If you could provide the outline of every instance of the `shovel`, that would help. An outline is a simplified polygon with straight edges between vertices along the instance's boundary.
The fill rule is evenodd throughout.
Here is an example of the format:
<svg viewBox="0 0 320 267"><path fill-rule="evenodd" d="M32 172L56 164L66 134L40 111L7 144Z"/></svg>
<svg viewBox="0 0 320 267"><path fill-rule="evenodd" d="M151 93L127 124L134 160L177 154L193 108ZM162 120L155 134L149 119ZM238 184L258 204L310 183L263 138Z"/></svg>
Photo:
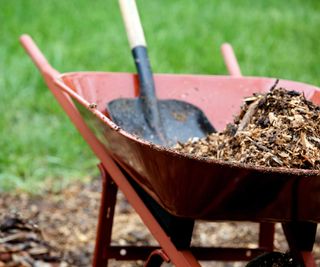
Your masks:
<svg viewBox="0 0 320 267"><path fill-rule="evenodd" d="M201 138L215 131L214 128L201 110L192 104L177 100L158 100L156 96L154 82L151 67L149 61L144 35L137 8L134 0L119 0L120 7L131 49L138 75L139 83L139 96L136 98L120 98L112 101L107 104L107 111L112 120L120 127L126 131L150 142L165 146L170 146L180 142L184 142L193 137L197 137Z"/></svg>

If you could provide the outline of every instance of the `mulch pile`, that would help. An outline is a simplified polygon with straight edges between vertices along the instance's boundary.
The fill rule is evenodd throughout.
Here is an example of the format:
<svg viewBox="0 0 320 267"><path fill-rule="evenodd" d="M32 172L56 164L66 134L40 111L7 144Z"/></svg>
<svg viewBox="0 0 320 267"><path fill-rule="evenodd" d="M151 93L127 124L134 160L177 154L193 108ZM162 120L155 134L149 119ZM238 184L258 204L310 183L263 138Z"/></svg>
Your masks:
<svg viewBox="0 0 320 267"><path fill-rule="evenodd" d="M270 92L263 94L255 94L244 99L244 104L239 115L235 118L233 123L228 125L224 131L219 133L214 133L202 139L194 138L185 143L179 143L175 147L178 151L212 159L242 163L258 166L294 168L320 170L320 107L305 99L304 95L295 91L288 91L283 88L275 88L274 85Z"/></svg>

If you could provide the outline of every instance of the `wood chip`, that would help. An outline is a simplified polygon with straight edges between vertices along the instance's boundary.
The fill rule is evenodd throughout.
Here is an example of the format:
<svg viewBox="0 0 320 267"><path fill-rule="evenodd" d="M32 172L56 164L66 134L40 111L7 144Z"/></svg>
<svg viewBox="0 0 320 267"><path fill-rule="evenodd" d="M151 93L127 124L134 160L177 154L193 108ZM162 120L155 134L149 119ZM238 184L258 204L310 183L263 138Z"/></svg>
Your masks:
<svg viewBox="0 0 320 267"><path fill-rule="evenodd" d="M258 99L256 100L248 106L248 108L243 118L239 124L237 132L242 131L249 123L254 114L260 100L261 99Z"/></svg>

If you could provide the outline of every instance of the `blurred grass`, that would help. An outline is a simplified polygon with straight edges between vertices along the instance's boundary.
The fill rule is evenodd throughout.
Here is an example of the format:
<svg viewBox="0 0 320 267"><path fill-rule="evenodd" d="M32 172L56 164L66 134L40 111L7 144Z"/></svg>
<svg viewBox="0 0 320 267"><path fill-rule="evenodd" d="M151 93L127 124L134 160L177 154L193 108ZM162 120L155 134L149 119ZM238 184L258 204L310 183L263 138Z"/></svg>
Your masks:
<svg viewBox="0 0 320 267"><path fill-rule="evenodd" d="M48 184L62 186L71 179L81 179L96 174L95 158L47 89L37 71L18 43L18 37L23 33L30 33L53 66L61 72L86 70L127 71L134 71L134 69L117 3L113 0L71 0L65 1L43 0L0 0L0 22L1 26L0 61L0 190L8 190L15 188L36 192ZM137 0L145 30L154 72L182 73L227 74L219 51L221 43L227 41L233 44L244 75L252 75L280 77L320 85L320 40L318 35L320 27L320 2L316 0L312 1L259 0L255 1L243 0L206 1L202 0L165 0L157 1Z"/></svg>

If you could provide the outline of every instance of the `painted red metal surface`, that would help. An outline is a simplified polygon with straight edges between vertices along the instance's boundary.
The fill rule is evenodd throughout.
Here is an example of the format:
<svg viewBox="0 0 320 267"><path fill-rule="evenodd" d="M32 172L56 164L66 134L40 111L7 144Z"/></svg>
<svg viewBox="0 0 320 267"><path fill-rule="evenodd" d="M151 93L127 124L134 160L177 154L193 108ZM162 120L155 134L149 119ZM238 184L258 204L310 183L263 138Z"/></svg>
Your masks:
<svg viewBox="0 0 320 267"><path fill-rule="evenodd" d="M22 35L20 40L24 48L43 75L47 85L54 96L84 139L108 172L112 179L117 185L119 187L151 233L153 235L170 258L171 262L178 267L198 267L200 265L192 253L188 250L180 251L174 246L169 237L162 228L145 204L131 185L103 145L97 138L85 122L79 112L76 108L70 97L74 93L70 92L68 94L56 86L56 79L60 76L58 72L50 66L30 36L26 35ZM135 255L141 253L145 256L145 250L149 250L146 248L132 247L131 252ZM78 100L89 108L90 103L82 99ZM117 248L115 248L110 253L117 254ZM96 253L101 253L100 247L96 248ZM93 109L93 113L98 115L101 113L96 113ZM100 233L102 230L100 227Z"/></svg>
<svg viewBox="0 0 320 267"><path fill-rule="evenodd" d="M84 72L65 74L55 84L68 93L72 92L72 96L83 117L92 128L115 160L155 199L167 210L175 215L197 219L214 220L286 221L293 220L320 221L319 209L320 201L318 197L320 190L319 171L278 168L271 168L255 167L212 160L201 159L186 155L179 154L172 150L145 142L121 130L105 116L105 103L121 96L134 97L137 86L136 75L124 73L106 73ZM155 75L155 80L158 92L159 98L173 98L182 99L200 107L218 129L222 129L228 122L232 121L232 117L239 109L243 97L250 95L254 92L265 92L274 84L275 79L269 78L186 75ZM313 86L296 82L281 80L279 85L291 90L303 91L307 97L313 95L318 89ZM98 108L94 111L87 107L88 103L96 103Z"/></svg>
<svg viewBox="0 0 320 267"><path fill-rule="evenodd" d="M319 171L278 168L271 168L255 167L212 160L201 159L186 155L179 154L172 150L151 144L123 131L107 118L105 108L107 102L120 97L134 97L138 89L136 76L128 73L78 72L63 75L53 81L58 90L72 98L80 111L81 115L92 128L104 147L117 162L157 201L169 212L178 216L209 220L285 221L292 220L312 221L316 222L320 221L320 200L318 196L320 191ZM163 99L168 98L182 99L195 105L202 109L217 129L222 129L228 122L232 121L232 116L238 112L243 97L250 95L254 92L265 92L274 84L275 78L213 76L156 74L155 79L158 97ZM291 90L303 91L308 98L313 97L320 90L314 86L292 81L280 80L279 85ZM91 103L96 103L98 108L91 108ZM44 58L41 62L47 63Z"/></svg>
<svg viewBox="0 0 320 267"><path fill-rule="evenodd" d="M100 73L94 72L72 73L61 75L51 67L29 37L23 37L22 43L42 73L49 87L70 118L113 179L134 207L166 253L176 266L199 266L190 250L178 251L126 179L118 166L122 167L161 205L172 214L195 219L219 220L277 221L285 223L293 221L320 222L319 206L319 172L295 169L275 168L260 168L211 160L207 160L177 153L170 149L153 145L123 131L107 118L105 103L120 96L135 97L137 89L136 75L125 73ZM181 75L156 75L155 79L159 97L182 99L201 107L218 130L223 128L240 106L242 98L255 92L268 90L275 80L271 78ZM279 85L292 90L303 91L307 97L319 103L320 99L319 89L313 86L301 83L281 80ZM303 251L302 256L305 262L312 262L311 251ZM312 234L305 244L312 241ZM196 249L193 253L197 255Z"/></svg>

